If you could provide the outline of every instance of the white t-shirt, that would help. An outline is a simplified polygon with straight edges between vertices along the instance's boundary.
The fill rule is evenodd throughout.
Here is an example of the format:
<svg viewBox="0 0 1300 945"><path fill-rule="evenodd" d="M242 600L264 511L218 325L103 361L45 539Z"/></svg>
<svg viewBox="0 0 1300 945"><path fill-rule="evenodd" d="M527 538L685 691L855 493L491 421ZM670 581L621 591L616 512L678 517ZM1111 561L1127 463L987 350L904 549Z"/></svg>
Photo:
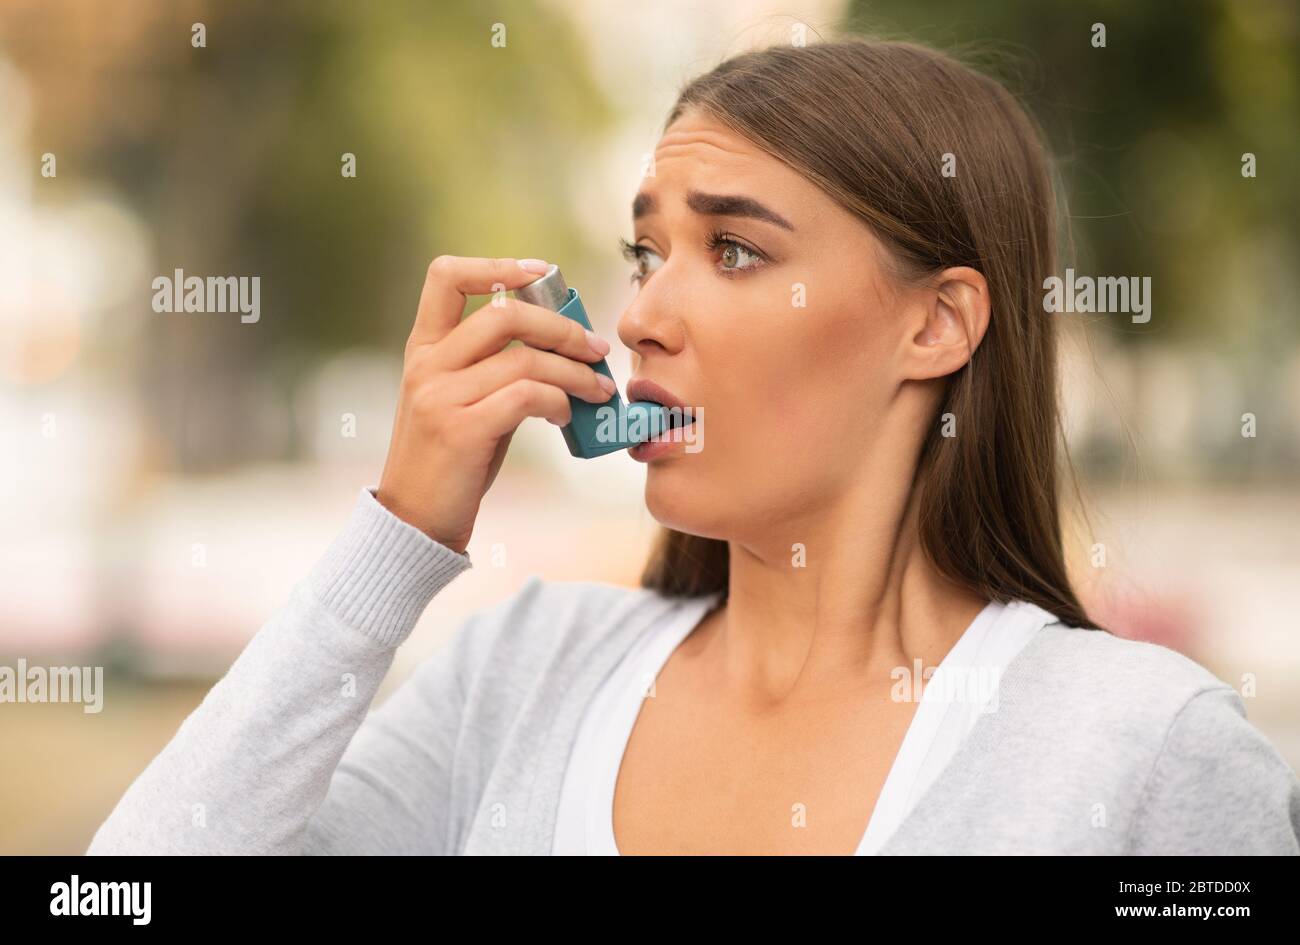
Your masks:
<svg viewBox="0 0 1300 945"><path fill-rule="evenodd" d="M947 764L982 713L996 709L997 683L1004 669L1040 628L1058 621L1054 615L1024 600L1003 605L991 601L974 619L923 686L919 703L855 854L875 854L899 826L919 798ZM585 710L565 774L552 847L554 855L619 855L613 832L613 803L618 771L643 699L670 655L702 619L718 598L717 594L693 599L669 620L647 630L604 681Z"/></svg>

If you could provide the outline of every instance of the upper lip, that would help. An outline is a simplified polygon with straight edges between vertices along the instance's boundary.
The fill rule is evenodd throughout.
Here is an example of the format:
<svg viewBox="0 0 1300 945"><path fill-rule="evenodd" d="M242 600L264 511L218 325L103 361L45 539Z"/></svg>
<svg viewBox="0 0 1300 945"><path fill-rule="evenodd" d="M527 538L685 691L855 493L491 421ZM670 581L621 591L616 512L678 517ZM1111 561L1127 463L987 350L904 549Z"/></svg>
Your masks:
<svg viewBox="0 0 1300 945"><path fill-rule="evenodd" d="M647 379L641 378L634 378L629 383L627 389L627 395L630 402L641 401L652 401L669 408L683 408L687 406L675 395L661 386Z"/></svg>

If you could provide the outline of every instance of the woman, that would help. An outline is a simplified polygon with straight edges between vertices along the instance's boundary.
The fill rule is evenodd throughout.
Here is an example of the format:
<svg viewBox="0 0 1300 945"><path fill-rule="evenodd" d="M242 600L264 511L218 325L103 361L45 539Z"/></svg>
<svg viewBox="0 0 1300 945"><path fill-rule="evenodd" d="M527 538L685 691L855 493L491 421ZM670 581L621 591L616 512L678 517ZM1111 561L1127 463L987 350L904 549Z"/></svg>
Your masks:
<svg viewBox="0 0 1300 945"><path fill-rule="evenodd" d="M1051 183L1037 133L1013 98L995 82L920 46L852 40L742 54L688 85L673 110L634 205L637 295L617 326L637 365L627 396L693 408L711 433L701 450L664 442L631 451L647 464L646 505L667 529L638 589L530 579L515 596L473 616L373 714L366 711L398 647L432 597L471 564L465 552L480 502L525 416L567 423L570 395L603 404L612 392L591 367L610 347L555 313L516 301L462 322L465 295L523 287L547 269L545 262L441 257L430 266L410 339L391 449L377 490L364 492L345 531L123 798L93 840L90 853L1297 853L1300 781L1251 723L1236 691L1181 654L1095 630L1066 580L1058 515L1054 324L1038 293L1055 266Z"/></svg>

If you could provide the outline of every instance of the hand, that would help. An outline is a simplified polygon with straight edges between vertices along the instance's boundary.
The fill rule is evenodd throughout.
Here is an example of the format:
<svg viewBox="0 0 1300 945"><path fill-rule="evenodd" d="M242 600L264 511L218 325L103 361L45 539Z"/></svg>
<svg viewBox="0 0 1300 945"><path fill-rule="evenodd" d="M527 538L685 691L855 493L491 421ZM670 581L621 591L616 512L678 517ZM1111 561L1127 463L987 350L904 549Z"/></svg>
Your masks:
<svg viewBox="0 0 1300 945"><path fill-rule="evenodd" d="M594 403L604 403L615 393L614 383L583 362L596 363L610 351L609 344L558 313L512 298L500 297L462 320L467 295L511 290L532 283L547 270L539 261L440 256L430 264L406 351L400 393L389 450L376 497L391 512L459 554L467 547L482 498L496 477L515 429L525 417L538 416L560 427L571 421L570 394ZM502 350L516 338L525 344Z"/></svg>

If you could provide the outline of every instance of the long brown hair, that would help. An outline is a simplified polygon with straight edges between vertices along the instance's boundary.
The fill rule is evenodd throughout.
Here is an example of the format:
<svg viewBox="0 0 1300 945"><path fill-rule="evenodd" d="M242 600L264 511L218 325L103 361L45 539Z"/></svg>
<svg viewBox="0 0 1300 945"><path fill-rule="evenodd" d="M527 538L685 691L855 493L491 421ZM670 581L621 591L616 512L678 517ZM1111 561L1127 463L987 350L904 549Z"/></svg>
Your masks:
<svg viewBox="0 0 1300 945"><path fill-rule="evenodd" d="M1094 627L1070 586L1064 558L1058 501L1058 462L1064 455L1058 404L1055 325L1042 304L1043 281L1055 271L1057 215L1048 158L1039 128L1002 84L940 52L916 44L850 38L800 47L778 46L734 56L683 88L664 128L689 108L697 108L804 175L861 220L891 249L902 279L922 279L947 267L970 266L986 276L991 298L990 326L971 361L950 377L937 416L953 414L957 435L945 437L936 421L923 447L918 472L920 544L940 573L991 601L1027 600L1072 626ZM728 588L728 543L663 528L642 575L641 585L671 595L698 595ZM945 160L956 174L940 173Z"/></svg>

